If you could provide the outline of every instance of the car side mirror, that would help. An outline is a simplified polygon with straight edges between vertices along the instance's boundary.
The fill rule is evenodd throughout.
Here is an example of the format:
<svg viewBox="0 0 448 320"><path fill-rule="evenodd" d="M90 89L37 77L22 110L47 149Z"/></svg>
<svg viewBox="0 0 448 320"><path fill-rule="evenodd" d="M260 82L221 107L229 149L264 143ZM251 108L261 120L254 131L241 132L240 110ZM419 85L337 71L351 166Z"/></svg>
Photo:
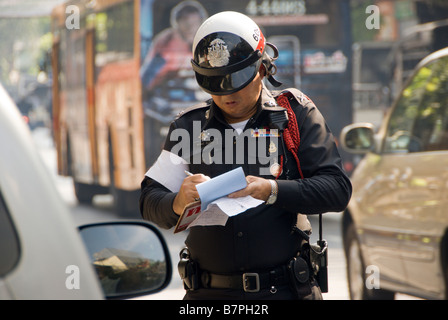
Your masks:
<svg viewBox="0 0 448 320"><path fill-rule="evenodd" d="M166 287L171 280L172 268L169 250L161 233L151 224L141 221L117 221L85 225L79 228L93 266L96 271L104 293L107 299L122 299L145 295L157 292Z"/></svg>
<svg viewBox="0 0 448 320"><path fill-rule="evenodd" d="M364 154L373 150L375 146L374 131L374 126L369 123L361 123L357 124L352 124L345 127L341 130L340 140L343 148L351 153L358 154Z"/></svg>

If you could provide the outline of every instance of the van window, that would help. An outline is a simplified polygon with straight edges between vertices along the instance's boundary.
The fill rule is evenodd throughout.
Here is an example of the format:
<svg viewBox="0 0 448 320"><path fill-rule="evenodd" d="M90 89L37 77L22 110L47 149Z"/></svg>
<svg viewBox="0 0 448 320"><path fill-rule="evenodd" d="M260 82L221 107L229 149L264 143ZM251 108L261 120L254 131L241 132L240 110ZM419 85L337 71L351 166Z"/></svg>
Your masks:
<svg viewBox="0 0 448 320"><path fill-rule="evenodd" d="M6 204L3 198L1 190L0 191L0 258L0 277L2 277L14 268L19 259L20 255L20 249L17 234L14 227L11 219L8 212Z"/></svg>
<svg viewBox="0 0 448 320"><path fill-rule="evenodd" d="M443 57L424 66L417 72L402 93L390 118L383 151L386 153L396 153L419 152L443 150L448 150L448 57Z"/></svg>

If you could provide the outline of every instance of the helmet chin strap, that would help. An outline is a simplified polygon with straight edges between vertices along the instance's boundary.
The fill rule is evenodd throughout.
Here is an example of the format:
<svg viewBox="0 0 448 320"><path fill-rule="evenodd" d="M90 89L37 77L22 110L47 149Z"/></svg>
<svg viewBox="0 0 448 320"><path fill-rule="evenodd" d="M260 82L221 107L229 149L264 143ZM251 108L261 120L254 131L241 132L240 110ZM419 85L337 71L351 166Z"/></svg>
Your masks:
<svg viewBox="0 0 448 320"><path fill-rule="evenodd" d="M275 60L277 60L279 54L278 50L276 46L268 42L266 42L266 46L267 46L271 47L274 52L274 56L272 57L268 55L266 51L263 54L263 56L262 63L265 69L266 76L268 80L274 87L278 87L282 85L282 83L276 80L273 76L274 75L275 75L277 71L277 67L274 63Z"/></svg>

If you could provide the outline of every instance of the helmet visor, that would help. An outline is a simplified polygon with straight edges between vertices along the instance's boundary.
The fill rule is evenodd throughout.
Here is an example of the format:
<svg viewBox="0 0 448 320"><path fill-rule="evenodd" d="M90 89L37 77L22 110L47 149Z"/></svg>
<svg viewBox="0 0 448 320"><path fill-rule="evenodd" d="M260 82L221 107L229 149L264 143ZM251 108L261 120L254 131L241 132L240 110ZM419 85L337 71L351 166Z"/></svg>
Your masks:
<svg viewBox="0 0 448 320"><path fill-rule="evenodd" d="M205 91L210 94L215 95L225 95L233 93L238 91L242 89L248 85L255 77L259 69L261 60L259 60L240 70L225 75L219 76L206 76L196 72L196 79L200 87Z"/></svg>

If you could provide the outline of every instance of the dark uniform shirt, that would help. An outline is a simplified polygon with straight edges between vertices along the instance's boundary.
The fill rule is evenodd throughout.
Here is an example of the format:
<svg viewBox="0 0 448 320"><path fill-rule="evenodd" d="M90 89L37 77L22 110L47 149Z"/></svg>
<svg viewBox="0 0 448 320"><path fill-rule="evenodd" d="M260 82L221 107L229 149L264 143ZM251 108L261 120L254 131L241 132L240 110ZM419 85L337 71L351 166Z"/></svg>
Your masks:
<svg viewBox="0 0 448 320"><path fill-rule="evenodd" d="M238 136L229 134L233 129L225 120L220 110L212 100L184 111L171 125L165 145L165 150L179 152L179 140L170 141L171 133L176 129L181 128L186 130L190 135L189 149L182 149L182 157L189 161L189 171L193 173L201 173L212 178L233 169L241 166L246 175L262 176L263 178L274 179L272 175L261 175L261 169L269 170L273 163L272 159L279 161L281 154L284 160L282 173L278 178L278 199L273 205L262 204L238 215L229 218L225 226L197 226L190 228L186 243L190 251L192 259L199 263L200 268L213 273L226 274L245 272L260 272L284 264L296 254L301 243L300 235L293 231L297 218L297 213L310 214L343 211L347 205L351 195L351 184L342 167L341 159L333 137L321 114L312 101L296 89L288 90L289 101L297 120L301 142L297 153L304 178L300 178L298 168L294 157L284 146L280 138L276 139L272 136L263 137L264 133L272 128L270 113L280 111L273 98L280 93L269 92L264 86L258 104L258 111L246 124L244 137L247 147L238 146ZM176 195L151 178L145 177L142 183L140 207L143 218L153 222L164 228L170 228L176 225L178 218L172 208L172 203ZM226 140L231 136L232 141L220 141L217 132Z"/></svg>

